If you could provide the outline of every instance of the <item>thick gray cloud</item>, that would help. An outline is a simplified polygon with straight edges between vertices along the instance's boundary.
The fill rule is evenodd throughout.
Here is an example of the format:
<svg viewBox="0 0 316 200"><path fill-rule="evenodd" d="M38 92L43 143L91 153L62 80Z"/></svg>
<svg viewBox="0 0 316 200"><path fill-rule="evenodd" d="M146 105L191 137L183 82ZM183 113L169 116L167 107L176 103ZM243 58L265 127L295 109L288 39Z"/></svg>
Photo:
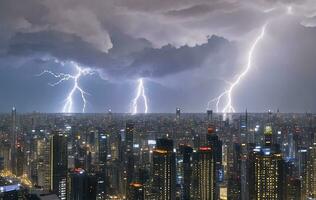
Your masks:
<svg viewBox="0 0 316 200"><path fill-rule="evenodd" d="M217 95L227 87L227 82L232 81L236 78L236 74L244 67L247 50L263 24L268 21L272 28L278 25L282 29L273 28L274 34L268 34L269 39L265 39L266 51L271 52L275 47L275 41L286 40L284 49L301 47L302 55L286 65L288 72L299 73L294 69L299 69L298 65L311 66L315 57L309 53L314 52L313 48L305 49L303 40L293 46L292 38L287 35L300 29L297 37L301 38L300 34L304 35L304 40L310 41L315 39L314 33L316 10L316 2L312 0L293 1L283 0L247 0L243 1L233 0L175 0L171 1L141 0L64 0L60 1L42 0L31 0L22 2L17 0L5 0L0 2L0 68L4 70L14 67L29 67L31 72L35 74L42 70L44 65L51 65L50 59L62 61L72 60L98 71L103 79L109 80L113 91L116 84L122 84L126 80L130 81L142 77L153 83L152 87L158 90L170 90L166 94L174 92L174 99L168 99L172 103L167 107L160 107L168 103L152 94L158 102L152 103L157 110L167 111L180 100L189 112L204 109L208 99ZM267 57L269 65L280 68L286 64L280 62L280 57ZM308 69L302 69L299 78L304 79L304 74ZM294 52L285 51L284 58ZM313 66L307 74L315 74ZM247 101L237 103L241 105L252 103ZM261 51L257 59L262 59L260 55L265 53ZM263 108L253 106L253 110ZM128 110L123 106L120 111ZM256 84L247 84L242 88ZM132 91L127 100L133 96ZM291 110L289 104L286 109ZM312 95L309 99L315 99Z"/></svg>

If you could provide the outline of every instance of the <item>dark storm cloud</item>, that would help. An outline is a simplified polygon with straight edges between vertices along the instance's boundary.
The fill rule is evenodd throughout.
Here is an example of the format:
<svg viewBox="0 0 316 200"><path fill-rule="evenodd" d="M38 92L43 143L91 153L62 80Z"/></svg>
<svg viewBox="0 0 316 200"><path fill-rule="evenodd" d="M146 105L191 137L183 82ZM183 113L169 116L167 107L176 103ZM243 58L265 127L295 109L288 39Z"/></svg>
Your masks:
<svg viewBox="0 0 316 200"><path fill-rule="evenodd" d="M272 24L280 18L286 22L292 21L295 26L283 26L279 24L282 30L276 31L275 36L283 30L285 34L299 27L312 34L303 35L305 40L315 40L314 33L316 10L316 0L293 1L281 0L245 0L241 1L233 0L137 0L63 0L59 1L45 0L2 0L0 4L0 69L12 67L29 67L29 74L36 74L46 65L50 64L49 59L63 61L71 60L96 70L105 78L116 83L126 80L133 80L139 77L145 77L160 85L151 86L163 91L164 86L171 90L177 87L176 91L168 91L167 95L174 92L174 98L182 98L188 95L186 105L192 111L204 108L209 97L214 97L228 85L224 82L233 80L236 74L244 65L244 59L249 46L261 26L269 20ZM315 52L314 48L306 50L301 43L301 56L310 55L303 60L298 58L293 62L287 64L288 69L296 69L307 60L312 63L315 57L311 55L310 51ZM268 62L272 66L282 65L277 57ZM157 112L161 102L165 101L156 96L157 100ZM298 81L304 82L304 77L301 72ZM309 74L315 74L314 68L310 68ZM283 49L294 48L290 45L285 45ZM180 99L170 99L170 102L176 102ZM195 100L194 108L191 101ZM268 45L274 42L266 41ZM115 90L107 89L111 93ZM296 70L287 70L291 73Z"/></svg>
<svg viewBox="0 0 316 200"><path fill-rule="evenodd" d="M236 54L236 50L233 44L230 43L225 39L214 36L209 39L207 43L202 45L198 45L194 47L185 46L178 48L172 47L171 45L165 46L159 49L146 49L135 56L135 59L127 69L133 73L131 74L140 74L141 77L158 77L177 73L186 70L192 70L195 68L203 67L206 59L215 57L215 56L221 49L226 48L227 56L231 58L235 58Z"/></svg>
<svg viewBox="0 0 316 200"><path fill-rule="evenodd" d="M78 37L73 35L57 33L58 32L48 32L47 31L34 33L18 33L12 39L7 53L11 56L21 56L25 57L33 55L43 56L50 55L61 60L74 60L87 66L105 70L105 77L126 78L148 77L155 78L178 73L182 71L189 70L204 66L206 59L216 58L218 52L226 51L226 56L232 59L236 58L237 50L233 43L231 43L224 39L214 36L208 39L207 43L202 45L198 45L194 47L185 46L178 48L172 47L171 45L165 46L159 49L150 48L148 42L144 41L142 46L138 41L139 47L137 52L135 48L128 50L128 42L134 47L136 41L130 41L128 39L116 38L112 43L117 44L124 42L125 50L118 49L121 45L116 46L111 49L107 55L95 49L89 44L83 41Z"/></svg>
<svg viewBox="0 0 316 200"><path fill-rule="evenodd" d="M168 72L159 73L164 68L160 64L167 65L171 73L176 73L188 69L184 65L173 63L175 55L177 59L191 57L187 54L201 55L200 48L203 44L209 45L209 36L216 35L230 39L239 39L261 26L268 17L276 15L264 13L265 9L274 8L280 13L285 11L281 9L290 3L299 12L310 13L315 5L309 0L300 3L284 1L268 1L262 0L250 1L214 0L210 1L206 0L188 1L190 0L159 1L147 0L119 1L109 0L111 1L93 0L89 1L79 0L52 1L46 0L33 0L26 2L21 2L17 0L1 1L0 11L3 39L0 43L2 52L25 54L37 53L50 54L58 59L73 59L83 64L102 69L107 76L112 76L116 70L121 76L124 71L128 71L127 75L137 76L131 72L140 72L144 75L160 75ZM176 46L177 53L171 53L169 59L165 51ZM195 66L193 62L189 67L197 67L202 65ZM308 4L309 8L303 7L304 3ZM191 47L193 47L191 51L185 51ZM149 62L148 57L154 60ZM206 58L200 55L200 59ZM135 69L138 64L139 70ZM144 53L145 48L148 53ZM173 65L175 69L169 67Z"/></svg>

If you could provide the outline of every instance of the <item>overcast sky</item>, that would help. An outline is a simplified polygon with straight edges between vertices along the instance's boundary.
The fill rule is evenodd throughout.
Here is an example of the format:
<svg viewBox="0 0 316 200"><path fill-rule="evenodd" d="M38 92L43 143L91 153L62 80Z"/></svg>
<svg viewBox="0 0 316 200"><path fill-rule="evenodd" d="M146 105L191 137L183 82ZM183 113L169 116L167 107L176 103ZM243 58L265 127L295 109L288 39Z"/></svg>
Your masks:
<svg viewBox="0 0 316 200"><path fill-rule="evenodd" d="M137 80L143 77L145 90L148 98L149 112L174 112L176 107L180 107L184 112L205 112L209 101L228 89L247 65L248 51L265 24L267 24L265 34L254 50L251 68L232 92L232 103L237 112L247 109L252 112L256 112L279 109L283 112L316 112L316 0L159 0L61 0L57 1L45 0L1 0L0 8L0 112L9 112L12 106L16 106L19 112L61 112L74 83L72 78L54 87L49 84L60 80L47 74L37 76L46 69L56 73L68 73L76 75L75 62L83 68L90 69L90 73L79 78L79 86L87 92L86 97L87 101L86 112L103 112L111 108L113 112L129 112L132 99L136 96ZM81 112L83 104L79 91L73 94L72 112ZM225 106L227 100L225 96L219 104L220 110ZM144 109L143 102L140 98L138 109L141 113ZM209 108L215 109L216 104L212 103Z"/></svg>

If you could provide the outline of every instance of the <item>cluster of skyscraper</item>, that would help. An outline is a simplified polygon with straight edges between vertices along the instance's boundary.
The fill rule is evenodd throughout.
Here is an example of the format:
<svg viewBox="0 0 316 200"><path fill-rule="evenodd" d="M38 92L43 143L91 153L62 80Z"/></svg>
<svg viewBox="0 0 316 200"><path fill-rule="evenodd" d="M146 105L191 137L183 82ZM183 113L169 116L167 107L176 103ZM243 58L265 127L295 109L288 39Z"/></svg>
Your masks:
<svg viewBox="0 0 316 200"><path fill-rule="evenodd" d="M12 110L11 116L5 115L0 116L0 135L1 139L0 152L0 198L9 199L44 199L48 196L52 199L92 199L165 200L217 200L221 199L240 200L280 200L285 199L301 200L316 198L316 164L315 117L311 114L282 114L278 113L246 114L232 114L223 120L222 116L209 111L205 114L182 114L178 107L175 114L149 114L143 115L109 114L41 114L37 113L17 115L16 110Z"/></svg>

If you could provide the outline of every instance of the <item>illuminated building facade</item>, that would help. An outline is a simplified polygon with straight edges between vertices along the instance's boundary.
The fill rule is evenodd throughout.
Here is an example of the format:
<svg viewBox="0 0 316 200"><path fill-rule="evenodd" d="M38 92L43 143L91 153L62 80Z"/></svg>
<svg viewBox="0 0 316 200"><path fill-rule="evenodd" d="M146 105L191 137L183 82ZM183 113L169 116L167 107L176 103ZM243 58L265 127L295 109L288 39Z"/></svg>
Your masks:
<svg viewBox="0 0 316 200"><path fill-rule="evenodd" d="M135 130L134 123L129 122L126 124L125 135L125 146L124 163L125 167L124 174L126 178L125 179L126 183L125 184L126 188L124 193L126 194L128 190L130 184L133 180L134 174L134 164L133 147Z"/></svg>
<svg viewBox="0 0 316 200"><path fill-rule="evenodd" d="M213 156L212 156L215 166L215 183L214 181L215 187L215 199L218 199L219 197L220 187L219 189L219 184L223 179L222 157L222 140L221 142L218 136L215 132L215 127L212 125L211 124L208 128L207 139L208 146L210 146L211 147Z"/></svg>
<svg viewBox="0 0 316 200"><path fill-rule="evenodd" d="M249 180L250 178L249 187L249 199L266 200L278 200L282 199L283 185L283 176L282 172L283 162L281 154L278 152L274 151L270 148L263 148L257 147L250 153L249 158Z"/></svg>
<svg viewBox="0 0 316 200"><path fill-rule="evenodd" d="M98 133L98 142L97 140L98 148L98 166L97 183L97 192L98 196L103 197L105 197L106 193L106 182L107 164L107 156L108 152L107 147L107 136L103 130L99 130Z"/></svg>
<svg viewBox="0 0 316 200"><path fill-rule="evenodd" d="M38 139L37 142L37 184L41 187L42 187L44 191L49 191L51 187L51 183L50 158L50 142L45 138L41 139Z"/></svg>
<svg viewBox="0 0 316 200"><path fill-rule="evenodd" d="M307 170L306 181L306 192L307 198L311 198L312 199L316 198L316 143L314 143L308 150Z"/></svg>
<svg viewBox="0 0 316 200"><path fill-rule="evenodd" d="M216 196L215 189L215 181L216 183L215 176L215 163L213 157L213 153L211 147L207 146L204 146L199 148L195 155L194 168L194 174L197 182L196 183L195 195L196 197L194 198L201 200L215 200L215 194Z"/></svg>
<svg viewBox="0 0 316 200"><path fill-rule="evenodd" d="M156 195L157 200L174 200L176 191L176 165L175 154L173 151L173 141L168 139L157 139L157 145L153 152L153 187L153 191Z"/></svg>
<svg viewBox="0 0 316 200"><path fill-rule="evenodd" d="M67 154L67 137L63 134L59 132L54 132L50 139L50 155L51 183L51 191L53 191L60 199L65 200L67 195L67 172L68 168L67 161L68 163Z"/></svg>
<svg viewBox="0 0 316 200"><path fill-rule="evenodd" d="M192 174L192 165L191 167L192 162L191 162L193 150L192 147L185 145L181 145L179 146L179 150L177 153L177 184L179 187L177 194L177 196L181 199L190 199L191 182Z"/></svg>

